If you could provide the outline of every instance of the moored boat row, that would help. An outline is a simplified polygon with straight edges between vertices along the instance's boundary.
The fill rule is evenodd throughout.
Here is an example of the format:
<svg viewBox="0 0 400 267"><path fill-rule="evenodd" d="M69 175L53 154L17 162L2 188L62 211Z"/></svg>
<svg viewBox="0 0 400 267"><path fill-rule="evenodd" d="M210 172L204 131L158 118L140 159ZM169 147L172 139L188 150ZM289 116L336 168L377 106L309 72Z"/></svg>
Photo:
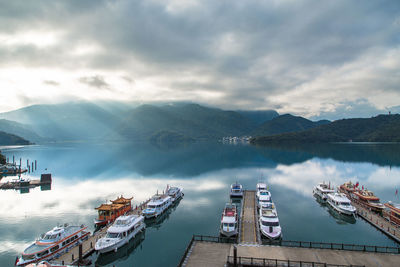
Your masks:
<svg viewBox="0 0 400 267"><path fill-rule="evenodd" d="M263 236L269 239L278 239L282 237L282 233L277 211L275 205L272 200L272 196L269 190L268 191L268 186L264 183L258 183L256 187L257 189L256 193L257 205L259 213L259 228Z"/></svg>

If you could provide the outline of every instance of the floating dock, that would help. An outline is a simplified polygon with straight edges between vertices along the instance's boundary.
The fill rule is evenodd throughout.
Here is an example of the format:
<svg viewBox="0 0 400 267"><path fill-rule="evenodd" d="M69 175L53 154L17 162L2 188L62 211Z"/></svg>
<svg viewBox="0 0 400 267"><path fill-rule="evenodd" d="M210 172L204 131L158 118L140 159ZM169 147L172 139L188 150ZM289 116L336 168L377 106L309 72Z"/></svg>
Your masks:
<svg viewBox="0 0 400 267"><path fill-rule="evenodd" d="M234 239L230 239L222 237L198 236L193 236L178 266L196 267L209 266L279 266L328 267L367 266L378 266L385 267L398 266L400 261L400 248L394 247L385 247L362 245L329 243L279 240L281 241L271 241L266 245L261 245L260 232L258 228L258 216L255 195L255 191L245 190L243 198L239 236L236 244ZM394 235L400 234L400 230L395 232ZM382 226L387 227L388 222ZM373 216L371 222L376 218ZM361 206L360 212L363 211Z"/></svg>
<svg viewBox="0 0 400 267"><path fill-rule="evenodd" d="M356 202L352 200L352 205L356 208L357 212L357 215L379 230L381 231L392 239L399 243L400 243L400 227L397 225L390 222L383 217L378 214L373 212Z"/></svg>

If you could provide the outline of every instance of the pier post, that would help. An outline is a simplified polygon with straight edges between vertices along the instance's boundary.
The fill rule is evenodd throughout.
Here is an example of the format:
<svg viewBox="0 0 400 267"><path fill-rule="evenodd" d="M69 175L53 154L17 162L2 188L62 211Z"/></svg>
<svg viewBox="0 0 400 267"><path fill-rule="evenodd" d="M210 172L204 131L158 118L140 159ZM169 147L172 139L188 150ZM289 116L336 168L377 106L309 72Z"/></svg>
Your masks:
<svg viewBox="0 0 400 267"><path fill-rule="evenodd" d="M30 165L28 165L28 171L30 174Z"/></svg>
<svg viewBox="0 0 400 267"><path fill-rule="evenodd" d="M82 244L79 244L79 262L82 262L82 253L83 255L82 248Z"/></svg>
<svg viewBox="0 0 400 267"><path fill-rule="evenodd" d="M74 254L72 254L72 263L74 260Z"/></svg>
<svg viewBox="0 0 400 267"><path fill-rule="evenodd" d="M35 160L35 170L37 170L37 160Z"/></svg>
<svg viewBox="0 0 400 267"><path fill-rule="evenodd" d="M233 263L234 267L237 267L237 247L235 244L233 248L234 249L233 253L234 255L234 259Z"/></svg>
<svg viewBox="0 0 400 267"><path fill-rule="evenodd" d="M29 159L27 159L27 167L31 166L29 164Z"/></svg>
<svg viewBox="0 0 400 267"><path fill-rule="evenodd" d="M15 162L15 156L13 154L13 165Z"/></svg>
<svg viewBox="0 0 400 267"><path fill-rule="evenodd" d="M32 173L34 170L34 162L32 162Z"/></svg>
<svg viewBox="0 0 400 267"><path fill-rule="evenodd" d="M22 166L22 158L20 158L20 170Z"/></svg>

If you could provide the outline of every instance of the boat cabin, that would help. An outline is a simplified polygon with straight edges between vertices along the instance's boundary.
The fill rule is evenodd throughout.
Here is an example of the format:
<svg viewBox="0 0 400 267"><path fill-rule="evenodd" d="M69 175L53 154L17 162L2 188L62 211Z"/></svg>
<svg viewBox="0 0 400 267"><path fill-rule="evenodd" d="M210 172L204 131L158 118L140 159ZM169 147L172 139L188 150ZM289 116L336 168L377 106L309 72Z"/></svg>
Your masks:
<svg viewBox="0 0 400 267"><path fill-rule="evenodd" d="M130 211L131 209L131 202L132 198L125 198L122 196L116 199L111 201L111 204L101 204L99 207L95 208L98 212L98 222L111 222L113 221L120 216Z"/></svg>
<svg viewBox="0 0 400 267"><path fill-rule="evenodd" d="M400 225L400 204L389 202L384 204L385 207L382 213L383 217L387 218L389 221L394 223L398 225Z"/></svg>

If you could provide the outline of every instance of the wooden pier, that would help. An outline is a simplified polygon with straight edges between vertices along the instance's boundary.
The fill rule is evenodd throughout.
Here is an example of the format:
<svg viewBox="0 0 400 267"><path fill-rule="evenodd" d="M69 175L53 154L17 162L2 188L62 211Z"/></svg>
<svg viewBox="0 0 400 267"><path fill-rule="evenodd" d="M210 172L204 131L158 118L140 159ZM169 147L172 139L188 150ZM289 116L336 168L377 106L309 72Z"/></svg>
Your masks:
<svg viewBox="0 0 400 267"><path fill-rule="evenodd" d="M72 248L67 252L62 255L58 258L51 262L64 265L77 265L79 262L82 259L90 255L95 251L94 248L95 244L100 238L104 237L108 228L113 224L109 224L93 234L86 240L82 241L81 244ZM146 206L150 199L148 199L137 206L126 214L129 215L141 215ZM80 254L79 249L80 245L83 248ZM79 256L81 253L81 258Z"/></svg>
<svg viewBox="0 0 400 267"><path fill-rule="evenodd" d="M39 186L45 185L49 185L52 183L52 179L51 174L42 174L40 179L32 180L17 179L13 181L10 182L0 183L0 189L6 190L10 189L14 189L16 190L26 188L33 188Z"/></svg>
<svg viewBox="0 0 400 267"><path fill-rule="evenodd" d="M357 215L382 232L397 242L400 243L400 227L397 225L390 222L380 215L376 213L371 211L365 207L353 200L352 201L352 205L356 208L357 212Z"/></svg>
<svg viewBox="0 0 400 267"><path fill-rule="evenodd" d="M246 244L260 244L260 237L258 227L256 201L255 196L256 198L256 191L245 190L243 200L243 207L241 213L241 228L239 232L239 242Z"/></svg>

